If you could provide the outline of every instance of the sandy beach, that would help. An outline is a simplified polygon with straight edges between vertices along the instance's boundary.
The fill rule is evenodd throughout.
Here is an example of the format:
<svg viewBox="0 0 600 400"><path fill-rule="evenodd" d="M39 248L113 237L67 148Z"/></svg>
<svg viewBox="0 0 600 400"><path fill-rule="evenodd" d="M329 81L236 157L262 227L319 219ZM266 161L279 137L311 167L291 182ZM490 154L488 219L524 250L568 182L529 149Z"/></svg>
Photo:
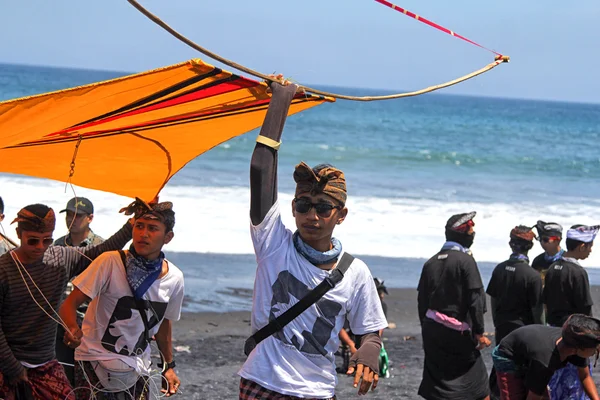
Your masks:
<svg viewBox="0 0 600 400"><path fill-rule="evenodd" d="M230 312L228 313L184 313L180 321L174 325L174 345L179 374L182 381L182 399L237 399L239 378L236 374L245 359L243 352L243 343L250 331L250 312ZM418 399L417 392L422 373L423 357L420 329L417 316L416 289L389 289L389 294L386 298L389 321L397 326L393 329L387 329L384 334L384 343L390 359L390 378L381 380L376 390L369 393L367 398L376 399ZM358 399L357 390L352 387L352 378L340 374L336 394L339 399ZM593 286L592 293L595 303L594 314L598 315L600 311L600 286ZM490 338L493 339L493 327L490 311L486 315L486 331L491 333ZM491 366L490 347L482 352L489 370ZM595 382L600 382L600 374L594 373Z"/></svg>

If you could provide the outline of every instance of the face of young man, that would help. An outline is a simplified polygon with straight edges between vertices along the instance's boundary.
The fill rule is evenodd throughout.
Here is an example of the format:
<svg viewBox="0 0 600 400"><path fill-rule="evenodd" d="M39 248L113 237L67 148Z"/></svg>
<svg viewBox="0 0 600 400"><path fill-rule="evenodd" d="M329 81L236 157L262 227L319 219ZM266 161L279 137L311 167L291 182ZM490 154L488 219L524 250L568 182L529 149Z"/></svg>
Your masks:
<svg viewBox="0 0 600 400"><path fill-rule="evenodd" d="M166 232L166 228L164 224L158 220L150 219L140 218L135 221L132 234L134 247L138 255L150 260L155 259L159 256L163 246L171 241L174 235L174 232Z"/></svg>
<svg viewBox="0 0 600 400"><path fill-rule="evenodd" d="M89 227L90 224L93 218L93 214L79 213L75 213L72 211L66 211L66 223L67 227L71 233L85 233Z"/></svg>
<svg viewBox="0 0 600 400"><path fill-rule="evenodd" d="M577 249L578 253L578 258L582 260L587 259L591 253L592 252L593 242L589 242L591 243L587 243L580 245Z"/></svg>
<svg viewBox="0 0 600 400"><path fill-rule="evenodd" d="M341 206L336 200L325 194L312 195L308 192L297 196L292 202L292 211L300 235L306 243L330 240L335 226L342 223L348 212L347 208Z"/></svg>
<svg viewBox="0 0 600 400"><path fill-rule="evenodd" d="M551 254L555 254L559 251L560 243L561 238L556 236L544 236L540 237L540 244L546 253Z"/></svg>
<svg viewBox="0 0 600 400"><path fill-rule="evenodd" d="M52 231L42 233L33 231L26 231L17 229L17 235L20 240L21 244L19 248L20 258L23 263L30 263L42 259L45 252L53 242Z"/></svg>

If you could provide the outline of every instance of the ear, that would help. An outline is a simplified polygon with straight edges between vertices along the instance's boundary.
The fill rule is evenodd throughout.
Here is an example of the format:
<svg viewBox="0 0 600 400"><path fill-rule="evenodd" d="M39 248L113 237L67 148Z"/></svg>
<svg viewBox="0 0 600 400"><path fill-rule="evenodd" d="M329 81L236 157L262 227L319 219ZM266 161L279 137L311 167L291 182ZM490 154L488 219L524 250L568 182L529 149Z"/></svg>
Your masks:
<svg viewBox="0 0 600 400"><path fill-rule="evenodd" d="M5 216L4 214L0 213L0 222L2 222L4 220Z"/></svg>
<svg viewBox="0 0 600 400"><path fill-rule="evenodd" d="M295 199L292 199L291 204L292 210L292 214L295 219L295 209L294 205L295 203Z"/></svg>
<svg viewBox="0 0 600 400"><path fill-rule="evenodd" d="M164 244L168 244L173 238L174 237L174 233L172 230L165 235Z"/></svg>
<svg viewBox="0 0 600 400"><path fill-rule="evenodd" d="M88 221L91 223L94 217L94 214L89 214L88 217Z"/></svg>
<svg viewBox="0 0 600 400"><path fill-rule="evenodd" d="M337 220L336 224L340 225L345 219L348 213L348 209L349 208L345 207L343 209L339 211Z"/></svg>

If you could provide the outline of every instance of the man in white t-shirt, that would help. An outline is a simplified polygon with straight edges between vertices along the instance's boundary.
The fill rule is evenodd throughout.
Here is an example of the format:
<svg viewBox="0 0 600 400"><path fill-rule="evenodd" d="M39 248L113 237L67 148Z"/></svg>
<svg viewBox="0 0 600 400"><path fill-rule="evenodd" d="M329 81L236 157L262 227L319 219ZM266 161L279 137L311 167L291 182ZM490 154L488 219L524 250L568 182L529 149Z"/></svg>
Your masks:
<svg viewBox="0 0 600 400"><path fill-rule="evenodd" d="M276 168L277 162L276 154L289 104L295 97L296 85L283 86L273 83L273 97L251 161L251 233L258 264L254 287L252 317L252 333L256 332L295 304L331 274L343 254L341 243L332 236L334 227L344 221L348 211L346 207L346 186L343 172L327 164L311 168L303 162L295 167L294 178L297 184L292 209L298 231L293 233L283 225L277 200ZM368 266L355 258L341 281L314 304L280 330L257 344L240 370L240 399L334 399L337 381L334 353L339 345L338 335L347 317L351 329L360 339L361 344L352 358L348 374L356 372L354 384L360 394L366 394L371 386L375 389L378 379L378 358L381 346L381 339L378 332L388 326Z"/></svg>
<svg viewBox="0 0 600 400"><path fill-rule="evenodd" d="M180 382L175 372L171 337L172 321L179 321L184 293L183 274L176 266L166 260L161 250L163 246L172 240L175 218L171 202L144 204L137 211L133 231L133 243L128 252L107 252L93 262L88 269L73 281L75 288L61 306L60 315L70 329L65 334L65 344L75 349L77 399L89 399L91 394L102 400L158 398L158 394L152 391L152 387L159 384L150 380L150 340L154 336L163 359L163 393L169 396L177 392ZM83 301L91 301L81 329L76 324L76 309Z"/></svg>

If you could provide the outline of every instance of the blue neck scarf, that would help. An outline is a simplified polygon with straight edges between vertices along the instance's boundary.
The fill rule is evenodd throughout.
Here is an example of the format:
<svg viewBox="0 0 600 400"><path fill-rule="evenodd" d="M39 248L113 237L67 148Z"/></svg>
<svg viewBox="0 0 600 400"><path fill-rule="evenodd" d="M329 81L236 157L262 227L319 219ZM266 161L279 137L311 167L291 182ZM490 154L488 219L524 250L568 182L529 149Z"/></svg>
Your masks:
<svg viewBox="0 0 600 400"><path fill-rule="evenodd" d="M512 261L524 261L527 263L529 263L529 259L526 255L518 253L514 253L510 255L509 260Z"/></svg>
<svg viewBox="0 0 600 400"><path fill-rule="evenodd" d="M562 257L565 252L565 250L564 249L560 249L555 255L550 255L546 253L544 253L544 258L546 262L554 263L555 262L562 258Z"/></svg>
<svg viewBox="0 0 600 400"><path fill-rule="evenodd" d="M470 250L467 248L456 242L452 241L446 241L442 247L441 251L450 250L459 251L465 253L470 254Z"/></svg>
<svg viewBox="0 0 600 400"><path fill-rule="evenodd" d="M127 254L126 263L126 270L127 280L135 298L140 299L159 276L162 270L162 265L165 257L162 251L156 260L148 260L137 254L133 245L131 245Z"/></svg>
<svg viewBox="0 0 600 400"><path fill-rule="evenodd" d="M333 247L331 250L324 252L319 251L306 244L301 238L298 231L296 231L293 236L293 241L295 249L313 265L322 265L330 263L336 260L342 252L342 246L340 241L332 236L331 241Z"/></svg>

